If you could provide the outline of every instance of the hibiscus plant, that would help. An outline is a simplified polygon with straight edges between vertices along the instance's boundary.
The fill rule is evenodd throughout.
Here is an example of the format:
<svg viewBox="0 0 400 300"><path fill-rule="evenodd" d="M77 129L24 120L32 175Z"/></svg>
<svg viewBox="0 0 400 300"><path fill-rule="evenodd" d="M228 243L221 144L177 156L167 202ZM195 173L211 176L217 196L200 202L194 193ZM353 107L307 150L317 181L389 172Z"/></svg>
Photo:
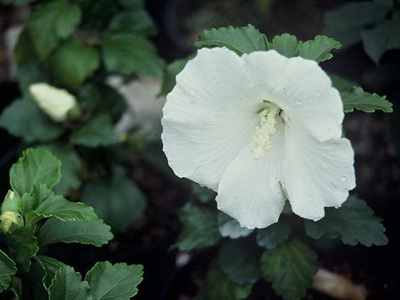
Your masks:
<svg viewBox="0 0 400 300"><path fill-rule="evenodd" d="M121 299L128 299L138 293L137 285L142 281L143 266L123 263L112 264L107 261L97 263L89 270L84 278L70 266L45 254L49 247L58 243L74 243L87 244L99 247L108 243L113 237L110 226L106 225L96 214L93 208L81 202L71 202L55 192L54 187L60 183L61 177L61 161L48 151L42 148L30 148L25 151L20 159L10 168L10 184L11 188L5 197L1 207L0 223L1 235L3 240L0 252L0 294L2 299Z"/></svg>
<svg viewBox="0 0 400 300"><path fill-rule="evenodd" d="M22 139L23 147L38 146L49 148L62 162L63 179L55 188L56 192L62 195L69 195L77 200L82 200L94 207L101 217L110 224L114 232L125 231L131 223L143 216L147 203L145 195L130 177L126 168L133 157L139 157L147 138L135 129L131 132L118 133L116 127L123 114L128 108L123 97L115 88L108 84L108 80L111 75L120 75L123 81L135 80L140 76L162 77L163 63L149 37L157 31L155 24L146 10L142 0L120 0L116 1L80 0L76 1L58 0L39 1L25 0L1 0L6 4L20 5L29 3L29 15L21 32L14 50L14 56L17 66L17 79L23 96L4 110L0 118L0 126L6 129L9 133Z"/></svg>
<svg viewBox="0 0 400 300"><path fill-rule="evenodd" d="M355 187L354 152L350 142L343 134L343 114L358 110L369 113L376 111L392 112L392 104L383 97L362 90L326 73L318 64L333 57L331 51L342 46L337 40L321 35L304 42L289 34L276 35L271 41L252 25L240 28L228 27L205 30L194 44L198 49L194 57L186 63L182 61L177 62L167 68L170 78L163 91L169 92L163 111L162 126L162 143L170 166L177 176L187 178L204 187L195 187L201 196L184 206L179 213L182 231L175 245L180 251L189 251L200 248L215 247L217 251L208 268L205 287L199 296L208 299L246 299L251 293L256 282L265 281L270 283L274 291L285 299L302 299L310 287L327 292L321 283L327 271L318 267L317 246L328 240L341 242L348 245L386 245L387 239L381 220L363 200L348 193ZM355 290L358 296L363 295L363 290ZM176 85L172 79L176 73Z"/></svg>

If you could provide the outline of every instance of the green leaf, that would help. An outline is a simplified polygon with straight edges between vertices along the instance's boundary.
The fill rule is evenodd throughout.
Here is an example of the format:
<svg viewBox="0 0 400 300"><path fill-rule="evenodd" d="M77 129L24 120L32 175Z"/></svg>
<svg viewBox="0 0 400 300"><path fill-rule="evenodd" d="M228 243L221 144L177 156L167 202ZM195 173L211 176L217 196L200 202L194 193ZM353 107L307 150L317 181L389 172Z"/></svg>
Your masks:
<svg viewBox="0 0 400 300"><path fill-rule="evenodd" d="M58 138L63 132L63 128L59 125L51 121L31 99L20 99L13 102L4 110L0 118L0 126L6 129L12 135L22 138L25 142L30 143L37 141L43 141L41 142L52 140Z"/></svg>
<svg viewBox="0 0 400 300"><path fill-rule="evenodd" d="M131 179L127 178L123 171L120 173L116 174L110 179L100 179L89 182L85 187L83 196L84 202L93 207L100 218L104 219L106 223L111 225L113 231L117 232L124 231L135 221L142 217L147 204L145 195L140 190Z"/></svg>
<svg viewBox="0 0 400 300"><path fill-rule="evenodd" d="M85 300L94 299L90 292L88 282L82 280L81 274L75 271L72 267L68 266L62 266L56 273L51 285L48 290L49 294L49 300L60 300L64 299Z"/></svg>
<svg viewBox="0 0 400 300"><path fill-rule="evenodd" d="M13 292L14 296L13 300L18 300L22 298L22 283L20 278L14 276L12 279L10 290Z"/></svg>
<svg viewBox="0 0 400 300"><path fill-rule="evenodd" d="M157 55L155 48L151 42L145 38L137 35L126 33L115 33L104 38L101 44L101 46L103 53L103 58L106 69L110 72L115 72L127 75L134 74L148 76L153 76L162 77L163 60Z"/></svg>
<svg viewBox="0 0 400 300"><path fill-rule="evenodd" d="M204 203L208 203L215 200L216 194L216 192L206 187L203 187L198 184L193 182L192 185L192 191L194 195L200 202Z"/></svg>
<svg viewBox="0 0 400 300"><path fill-rule="evenodd" d="M38 239L41 246L43 246L59 242L70 243L91 244L98 247L103 245L113 238L110 226L106 225L102 220L96 220L84 222L78 221L62 221L56 218L52 218L47 220L39 232Z"/></svg>
<svg viewBox="0 0 400 300"><path fill-rule="evenodd" d="M128 265L125 263L118 263L113 265L107 261L105 262L99 262L87 273L86 278L90 286L92 293L97 300L113 299L117 300L122 299L129 299L138 293L138 285L143 279L143 265Z"/></svg>
<svg viewBox="0 0 400 300"><path fill-rule="evenodd" d="M219 212L218 217L218 225L219 231L222 237L228 237L234 239L241 237L245 237L249 235L253 232L253 230L243 227L240 226L239 222L235 219L232 218L226 214L222 212Z"/></svg>
<svg viewBox="0 0 400 300"><path fill-rule="evenodd" d="M43 278L43 284L46 289L48 289L51 285L52 281L56 274L58 270L67 265L53 258L47 256L39 255L35 257L35 258L42 267L45 272L45 276Z"/></svg>
<svg viewBox="0 0 400 300"><path fill-rule="evenodd" d="M282 219L280 219L278 223L273 224L266 228L258 230L257 237L257 244L261 247L268 248L266 249L271 249L275 248L279 245L286 241L290 237L291 229L289 223Z"/></svg>
<svg viewBox="0 0 400 300"><path fill-rule="evenodd" d="M356 83L341 77L337 75L332 75L331 73L330 77L332 82L332 86L336 88L339 92L348 92L352 90L356 85Z"/></svg>
<svg viewBox="0 0 400 300"><path fill-rule="evenodd" d="M139 10L135 10L125 11L121 12L114 17L110 23L109 30L117 32L122 32L138 34L145 35L152 35L157 32L155 23L145 9L141 9Z"/></svg>
<svg viewBox="0 0 400 300"><path fill-rule="evenodd" d="M380 59L384 52L391 49L400 49L400 26L398 20L389 20L372 28L365 29L361 31L361 35L364 47L364 49L370 58L378 65Z"/></svg>
<svg viewBox="0 0 400 300"><path fill-rule="evenodd" d="M173 62L166 67L163 83L162 87L161 88L160 95L166 95L170 92L171 92L174 87L176 83L176 75L182 71L188 60L186 59L181 59Z"/></svg>
<svg viewBox="0 0 400 300"><path fill-rule="evenodd" d="M86 124L81 128L73 132L71 136L71 141L75 144L90 147L108 146L117 143L118 141L117 135L112 124L109 116L105 114L100 114L95 116Z"/></svg>
<svg viewBox="0 0 400 300"><path fill-rule="evenodd" d="M21 158L10 168L10 183L12 188L20 195L31 192L34 185L40 184L44 184L50 189L56 185L60 181L61 175L60 169L61 165L60 161L48 151L43 149L26 149L23 153Z"/></svg>
<svg viewBox="0 0 400 300"><path fill-rule="evenodd" d="M206 277L206 289L205 293L206 295L206 299L231 300L237 300L246 299L250 295L252 288L252 284L244 284L240 285L230 281L228 277L217 267L211 267L208 271Z"/></svg>
<svg viewBox="0 0 400 300"><path fill-rule="evenodd" d="M333 39L326 36L318 35L312 40L307 41L299 44L298 51L298 55L306 59L310 59L318 62L322 62L330 59L334 56L330 53L334 49L338 49L341 47L341 43Z"/></svg>
<svg viewBox="0 0 400 300"><path fill-rule="evenodd" d="M272 250L267 250L263 255L261 259L261 269L266 280L272 282L272 286L275 292L280 295L285 299L289 300L294 299L304 299L307 288L311 287L313 275L317 272L317 255L308 246L299 240L294 239L288 241Z"/></svg>
<svg viewBox="0 0 400 300"><path fill-rule="evenodd" d="M35 49L40 59L42 60L46 59L51 52L56 48L60 40L68 38L73 32L80 21L81 17L81 11L79 5L65 0L57 0L49 2L37 7L32 13L28 23L28 29Z"/></svg>
<svg viewBox="0 0 400 300"><path fill-rule="evenodd" d="M377 245L383 245L387 244L388 240L384 233L385 229L381 223L381 219L375 216L373 210L367 206L366 202L355 197L349 197L347 201L339 209L329 208L326 209L326 213L324 218L316 222L309 221L305 221L306 233L311 237L315 239L319 239L323 237L328 238L335 238L339 237L343 243L350 245L355 245L359 243L366 246Z"/></svg>
<svg viewBox="0 0 400 300"><path fill-rule="evenodd" d="M342 100L344 105L344 112L351 112L355 109L360 110L364 112L369 113L375 112L375 110L381 110L384 112L389 113L393 111L392 104L391 102L387 101L385 96L380 96L374 93L373 94L366 92L360 87L355 87L349 92L345 92L341 93Z"/></svg>
<svg viewBox="0 0 400 300"><path fill-rule="evenodd" d="M29 3L34 1L36 0L1 0L0 2L6 5L20 5Z"/></svg>
<svg viewBox="0 0 400 300"><path fill-rule="evenodd" d="M244 27L236 27L228 26L230 27L212 28L212 29L203 31L199 36L197 41L194 45L198 48L207 47L225 47L235 52L240 55L257 51L264 51L269 49L268 42L266 36L263 34L252 25L248 25Z"/></svg>
<svg viewBox="0 0 400 300"><path fill-rule="evenodd" d="M229 278L231 280L237 284L254 283L261 277L261 272L259 264L262 252L262 250L255 244L253 240L245 239L238 239L236 240L229 240L224 242L221 247L218 258L219 265L224 272Z"/></svg>
<svg viewBox="0 0 400 300"><path fill-rule="evenodd" d="M179 248L182 251L188 251L197 248L210 247L218 243L221 237L219 233L217 221L217 212L206 208L199 207L192 203L188 203L183 206L179 212L179 219L183 227L176 243L174 246Z"/></svg>
<svg viewBox="0 0 400 300"><path fill-rule="evenodd" d="M47 149L53 153L61 162L61 171L62 177L60 182L54 187L54 191L58 194L65 195L72 189L76 189L80 187L81 183L81 161L79 157L77 152L72 148L66 146L54 144L52 145L47 145L43 147Z"/></svg>
<svg viewBox="0 0 400 300"><path fill-rule="evenodd" d="M1 250L0 251L0 293L2 293L10 288L12 281L13 276L16 274L17 270L15 262L10 258Z"/></svg>
<svg viewBox="0 0 400 300"><path fill-rule="evenodd" d="M23 279L23 287L22 298L23 300L27 299L32 300L39 300L48 299L48 293L43 284L43 279L45 275L45 271L41 265L35 261L33 261L28 273L24 274Z"/></svg>
<svg viewBox="0 0 400 300"><path fill-rule="evenodd" d="M98 69L100 64L99 55L95 48L85 45L78 40L72 39L74 40L69 40L61 45L50 58L50 66L55 79L73 90L78 90L83 82Z"/></svg>
<svg viewBox="0 0 400 300"><path fill-rule="evenodd" d="M37 240L35 236L35 227L31 225L30 226L20 227L15 229L12 234L6 234L7 242L9 250L9 254L12 259L16 262L19 272L24 273L28 271L31 263L30 259L35 256L39 249Z"/></svg>
<svg viewBox="0 0 400 300"><path fill-rule="evenodd" d="M287 57L292 57L297 56L299 42L295 36L286 33L278 36L275 36L270 44L270 49L276 50L279 53Z"/></svg>

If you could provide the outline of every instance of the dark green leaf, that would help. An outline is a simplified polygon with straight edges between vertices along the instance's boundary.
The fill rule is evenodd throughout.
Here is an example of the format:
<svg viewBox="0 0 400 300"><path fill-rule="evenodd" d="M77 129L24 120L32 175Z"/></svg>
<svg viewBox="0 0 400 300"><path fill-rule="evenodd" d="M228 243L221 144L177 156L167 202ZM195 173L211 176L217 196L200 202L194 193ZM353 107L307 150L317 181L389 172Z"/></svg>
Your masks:
<svg viewBox="0 0 400 300"><path fill-rule="evenodd" d="M12 277L16 274L17 270L15 262L10 258L4 252L0 250L0 293L2 293L7 290L8 290L12 282Z"/></svg>
<svg viewBox="0 0 400 300"><path fill-rule="evenodd" d="M31 192L34 185L40 184L44 184L50 189L56 185L60 181L61 175L60 169L61 167L61 162L53 155L49 151L42 149L26 149L21 158L10 168L10 183L12 188L20 195Z"/></svg>
<svg viewBox="0 0 400 300"><path fill-rule="evenodd" d="M318 62L322 62L328 60L334 56L330 53L333 49L337 49L341 47L341 44L337 41L331 38L324 36L318 35L312 40L307 41L299 44L298 51L298 55L306 59L310 59Z"/></svg>
<svg viewBox="0 0 400 300"><path fill-rule="evenodd" d="M13 278L12 276L12 280L11 284L10 289L13 293L14 295L14 299L12 300L18 300L22 298L22 283L20 278L14 276Z"/></svg>
<svg viewBox="0 0 400 300"><path fill-rule="evenodd" d="M24 300L41 300L48 299L48 293L43 284L43 279L45 275L45 271L41 265L35 261L33 261L28 273L24 275L23 285L22 298Z"/></svg>
<svg viewBox="0 0 400 300"><path fill-rule="evenodd" d="M400 49L400 23L396 20L389 20L372 28L365 29L361 31L361 36L363 41L364 49L370 58L378 65L380 59L384 52L391 49Z"/></svg>
<svg viewBox="0 0 400 300"><path fill-rule="evenodd" d="M261 272L259 264L262 252L262 250L255 244L253 240L247 239L239 239L235 240L229 240L224 242L221 247L218 258L219 265L224 272L224 273L228 275L229 279L237 284L254 283L261 277Z"/></svg>
<svg viewBox="0 0 400 300"><path fill-rule="evenodd" d="M114 232L124 231L135 221L142 217L147 203L144 195L131 179L127 178L125 174L114 174L114 178L110 179L100 179L89 182L85 187L83 198L86 203L94 208L99 217L105 220L106 223L111 225Z"/></svg>
<svg viewBox="0 0 400 300"><path fill-rule="evenodd" d="M166 95L170 92L171 92L174 87L176 83L176 79L175 79L177 74L182 71L187 62L187 59L181 59L173 62L166 67L166 74L164 75L164 79L163 84L161 88L160 95Z"/></svg>
<svg viewBox="0 0 400 300"><path fill-rule="evenodd" d="M109 26L109 30L119 32L124 32L138 34L147 35L151 35L156 33L156 26L154 22L150 16L147 11L143 10L137 10L125 11L121 12L114 17Z"/></svg>
<svg viewBox="0 0 400 300"><path fill-rule="evenodd" d="M217 212L206 208L199 207L192 203L188 203L179 210L179 219L183 226L177 242L174 246L178 247L182 251L188 251L196 248L209 247L218 243L221 237L219 233L217 221Z"/></svg>
<svg viewBox="0 0 400 300"><path fill-rule="evenodd" d="M20 5L29 3L34 1L36 0L1 0L0 2L6 5Z"/></svg>
<svg viewBox="0 0 400 300"><path fill-rule="evenodd" d="M331 80L332 82L332 86L336 88L339 92L350 92L356 85L355 83L351 81L336 75L330 75Z"/></svg>
<svg viewBox="0 0 400 300"><path fill-rule="evenodd" d="M218 267L214 266L209 269L206 276L206 292L205 290L206 299L231 300L239 300L246 299L250 295L252 288L252 284L244 284L240 285L230 281L228 277Z"/></svg>
<svg viewBox="0 0 400 300"><path fill-rule="evenodd" d="M33 256L35 256L39 249L37 240L35 236L35 227L31 225L30 226L20 227L15 229L12 234L6 234L10 257L16 262L19 271L23 273L28 271L31 263L30 260Z"/></svg>
<svg viewBox="0 0 400 300"><path fill-rule="evenodd" d="M289 223L282 219L280 219L278 223L273 224L266 228L258 230L257 237L257 244L261 247L267 248L268 249L272 249L276 247L286 241L290 237L291 229Z"/></svg>
<svg viewBox="0 0 400 300"><path fill-rule="evenodd" d="M276 50L279 53L287 57L293 57L297 55L299 42L295 36L286 33L278 36L275 36L270 44L270 49Z"/></svg>
<svg viewBox="0 0 400 300"><path fill-rule="evenodd" d="M130 299L137 294L138 290L137 286L143 279L143 265L128 265L125 263L119 263L112 265L109 261L97 263L87 274L85 279L87 280L90 286L92 293L96 298L94 299L100 300L105 299L109 300Z"/></svg>
<svg viewBox="0 0 400 300"><path fill-rule="evenodd" d="M272 250L267 250L263 255L261 259L261 269L266 280L272 282L272 286L275 292L280 295L285 299L289 300L296 299L304 299L307 288L311 287L313 275L317 272L317 256L307 245L300 241L294 239L288 241Z"/></svg>
<svg viewBox="0 0 400 300"><path fill-rule="evenodd" d="M192 183L192 190L194 195L199 201L203 203L207 203L215 200L216 194L216 192L206 187L203 187L196 183Z"/></svg>
<svg viewBox="0 0 400 300"><path fill-rule="evenodd" d="M163 60L157 55L156 50L152 43L147 40L147 39L137 35L126 33L117 33L108 36L103 40L101 46L103 53L104 64L109 72L115 72L128 75L133 74L162 77Z"/></svg>
<svg viewBox="0 0 400 300"><path fill-rule="evenodd" d="M268 43L267 39L265 35L259 32L253 25L248 25L244 27L231 27L233 26L218 28L213 28L205 31L199 35L198 40L195 44L196 48L209 47L225 47L235 52L240 55L246 53L250 53L256 51L264 51L269 49Z"/></svg>
<svg viewBox="0 0 400 300"><path fill-rule="evenodd" d="M373 211L367 205L364 201L355 197L349 197L347 201L343 204L341 208L336 209L332 208L327 208L325 217L317 222L305 221L306 229L307 234L313 238L318 239L325 237L326 238L335 238L339 237L344 244L355 245L359 243L366 246L377 245L383 245L387 244L388 240L384 233L385 229L381 223L381 219L375 216Z"/></svg>
<svg viewBox="0 0 400 300"><path fill-rule="evenodd" d="M53 258L47 256L39 255L35 258L42 267L45 272L45 276L43 278L43 284L47 290L49 288L53 279L55 275L59 269L65 266L65 264Z"/></svg>
<svg viewBox="0 0 400 300"><path fill-rule="evenodd" d="M59 125L51 121L31 99L20 99L11 103L3 112L0 118L0 126L6 129L12 135L22 138L25 142L30 143L37 141L47 141L55 139L63 133L63 128Z"/></svg>
<svg viewBox="0 0 400 300"><path fill-rule="evenodd" d="M84 222L78 221L62 221L56 218L52 218L47 220L41 229L38 236L39 242L41 246L60 242L69 243L91 244L98 247L103 245L113 238L113 236L108 225L104 224L102 220L96 220Z"/></svg>
<svg viewBox="0 0 400 300"><path fill-rule="evenodd" d="M54 145L48 145L44 147L50 150L61 162L61 171L62 177L60 182L54 187L54 191L58 194L65 195L72 189L76 189L80 187L81 183L81 174L80 176L81 168L81 161L76 151L72 148L61 145L52 144Z"/></svg>
<svg viewBox="0 0 400 300"><path fill-rule="evenodd" d="M62 44L53 54L50 59L50 64L52 72L57 81L74 90L78 90L87 77L91 76L98 68L100 62L98 53L95 48L84 45L81 41L75 40L70 40Z"/></svg>
<svg viewBox="0 0 400 300"><path fill-rule="evenodd" d="M49 300L73 299L76 300L85 300L94 299L90 292L88 282L82 280L81 274L75 271L72 267L68 266L62 266L56 273L51 285L48 290L49 294Z"/></svg>
<svg viewBox="0 0 400 300"><path fill-rule="evenodd" d="M355 87L349 92L345 92L341 93L342 100L344 105L344 112L351 112L355 109L363 111L369 113L375 112L375 110L381 110L384 112L389 113L393 111L391 102L387 101L385 96L380 96L374 93L373 94L366 92L360 87Z"/></svg>
<svg viewBox="0 0 400 300"><path fill-rule="evenodd" d="M49 197L54 196L54 194L52 190L48 188L45 184L37 184L33 186L33 191L32 189L31 193L24 193L21 199L21 211L24 213L29 213L29 212L34 210L44 201ZM25 214L26 220L29 224L29 217Z"/></svg>
<svg viewBox="0 0 400 300"><path fill-rule="evenodd" d="M68 38L73 32L80 21L81 17L81 13L79 5L65 0L57 0L49 2L39 6L33 11L28 23L28 29L36 51L40 59L42 60L46 59L51 52L56 48L60 40Z"/></svg>
<svg viewBox="0 0 400 300"><path fill-rule="evenodd" d="M108 146L117 143L118 141L117 135L113 127L109 116L105 114L100 114L95 116L86 124L81 128L73 132L71 136L71 141L75 144L90 147Z"/></svg>
<svg viewBox="0 0 400 300"><path fill-rule="evenodd" d="M226 214L222 212L221 211L218 215L218 225L219 231L222 237L228 237L234 239L241 237L245 237L252 233L254 231L253 230L243 227L240 226L239 222L235 219L232 218Z"/></svg>

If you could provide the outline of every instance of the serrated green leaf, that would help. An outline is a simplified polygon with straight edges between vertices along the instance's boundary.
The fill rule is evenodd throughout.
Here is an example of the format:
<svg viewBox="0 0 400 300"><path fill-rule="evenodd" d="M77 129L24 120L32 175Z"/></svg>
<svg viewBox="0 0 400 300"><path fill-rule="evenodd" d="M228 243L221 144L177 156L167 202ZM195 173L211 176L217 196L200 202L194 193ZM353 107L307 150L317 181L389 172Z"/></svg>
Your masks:
<svg viewBox="0 0 400 300"><path fill-rule="evenodd" d="M239 222L226 214L222 212L219 212L218 217L218 225L219 231L222 237L228 237L234 239L241 237L245 237L249 235L253 232L253 230L243 227L240 226Z"/></svg>
<svg viewBox="0 0 400 300"><path fill-rule="evenodd" d="M14 276L12 279L10 289L13 293L14 295L14 299L12 300L18 300L22 298L22 283L20 278Z"/></svg>
<svg viewBox="0 0 400 300"><path fill-rule="evenodd" d="M258 230L257 235L257 244L261 247L267 248L268 249L272 249L276 247L286 241L290 237L291 229L289 223L282 219L277 223L273 224L266 228Z"/></svg>
<svg viewBox="0 0 400 300"><path fill-rule="evenodd" d="M17 270L15 262L5 253L1 250L0 251L0 293L1 293L9 289L12 282L12 277L16 274Z"/></svg>
<svg viewBox="0 0 400 300"><path fill-rule="evenodd" d="M109 30L118 32L122 32L138 34L147 35L152 35L157 32L155 23L147 12L147 11L143 9L135 10L125 11L121 12L114 17L110 23Z"/></svg>
<svg viewBox="0 0 400 300"><path fill-rule="evenodd" d="M299 42L295 36L286 33L278 36L275 36L270 44L270 48L287 57L293 57L297 55Z"/></svg>
<svg viewBox="0 0 400 300"><path fill-rule="evenodd" d="M60 169L61 165L60 161L48 151L43 149L26 149L23 153L21 158L10 168L10 186L20 195L31 192L33 189L34 185L42 184L46 185L50 189L56 185L60 181L61 175Z"/></svg>
<svg viewBox="0 0 400 300"><path fill-rule="evenodd" d="M261 272L259 264L262 252L262 250L255 244L253 240L247 239L237 239L235 240L229 240L224 242L220 248L218 259L219 265L221 269L229 278L229 279L237 284L254 283L261 277Z"/></svg>
<svg viewBox="0 0 400 300"><path fill-rule="evenodd" d="M123 171L118 174L114 174L114 178L108 179L100 179L89 182L85 187L83 198L84 202L93 207L100 218L104 219L106 223L110 225L115 232L125 231L132 223L142 217L147 204L145 196L132 180L126 177L125 173Z"/></svg>
<svg viewBox="0 0 400 300"><path fill-rule="evenodd" d="M98 300L112 299L116 300L123 299L129 299L137 294L138 290L137 286L143 279L143 265L128 265L125 263L118 263L113 265L107 261L105 262L98 262L87 274L85 279L87 280L90 286L92 293L96 298Z"/></svg>
<svg viewBox="0 0 400 300"><path fill-rule="evenodd" d="M262 272L266 280L271 282L275 292L280 295L286 300L303 299L306 293L306 290L311 287L313 275L317 272L317 257L313 250L299 240L294 239L286 242L272 250L267 250L263 255L261 259L261 266Z"/></svg>
<svg viewBox="0 0 400 300"><path fill-rule="evenodd" d="M337 75L330 75L331 80L332 82L332 86L336 88L339 92L348 92L352 90L356 85L357 84L353 82Z"/></svg>
<svg viewBox="0 0 400 300"><path fill-rule="evenodd" d="M76 151L72 148L66 146L54 144L52 145L47 145L43 147L47 149L53 153L61 162L61 169L62 177L60 182L54 187L54 191L58 194L65 195L72 189L76 189L80 187L81 183L81 174L80 176L81 168L81 161Z"/></svg>
<svg viewBox="0 0 400 300"><path fill-rule="evenodd" d="M225 275L223 271L218 268L219 267L214 266L209 269L206 276L206 289L205 291L206 299L231 300L239 300L246 299L250 295L252 288L252 284L244 284L240 285L233 282L229 280L228 276Z"/></svg>
<svg viewBox="0 0 400 300"><path fill-rule="evenodd" d="M316 222L309 221L305 221L306 232L311 238L319 239L323 237L328 238L335 238L339 237L343 243L350 245L355 245L359 243L366 246L377 245L384 245L389 241L384 233L385 229L381 223L381 219L375 216L373 210L367 206L366 202L355 197L349 197L347 201L338 209L330 208L326 208L326 213L324 218Z"/></svg>
<svg viewBox="0 0 400 300"><path fill-rule="evenodd" d="M37 141L47 141L55 139L63 133L63 128L59 125L51 121L34 102L28 99L20 99L11 103L3 112L0 118L0 126L6 129L12 135L22 138L25 142L30 143Z"/></svg>
<svg viewBox="0 0 400 300"><path fill-rule="evenodd" d="M45 288L48 289L50 286L54 277L58 270L67 265L53 258L47 256L39 255L35 257L36 261L40 264L45 272L45 276L43 277L42 281Z"/></svg>
<svg viewBox="0 0 400 300"><path fill-rule="evenodd" d="M326 12L324 22L326 27L323 31L323 33L336 39L342 43L344 47L360 41L360 30L365 27L375 24L384 20L390 9L386 6L371 2L363 1L361 2L348 2L334 10Z"/></svg>
<svg viewBox="0 0 400 300"><path fill-rule="evenodd" d="M91 244L98 247L103 245L113 238L110 226L106 225L102 220L96 220L84 222L78 221L64 221L54 218L50 218L45 223L39 232L38 239L41 246L43 246L59 242L70 243Z"/></svg>
<svg viewBox="0 0 400 300"><path fill-rule="evenodd" d="M318 35L312 40L307 41L299 44L298 51L298 55L306 59L310 59L318 62L322 62L328 60L334 56L331 53L332 50L341 48L341 43L333 39L326 36Z"/></svg>
<svg viewBox="0 0 400 300"><path fill-rule="evenodd" d="M68 266L62 266L56 273L51 285L48 290L49 294L49 300L73 299L76 300L86 300L93 299L93 296L91 295L89 286L88 282L82 280L81 274L75 271L72 267Z"/></svg>
<svg viewBox="0 0 400 300"><path fill-rule="evenodd" d="M22 294L22 299L24 300L28 297L25 297L29 295L29 300L39 300L48 299L48 293L43 284L43 279L45 275L45 272L40 264L35 261L33 261L28 273L24 274L24 279L23 283L24 287L24 290ZM26 295L27 287L29 287L29 293L30 294Z"/></svg>
<svg viewBox="0 0 400 300"><path fill-rule="evenodd" d="M101 44L101 48L103 52L103 59L106 69L110 72L114 72L121 73L126 75L135 74L147 76L151 76L162 77L162 70L164 63L161 58L157 55L156 50L152 43L145 38L137 35L126 33L116 33L105 37Z"/></svg>
<svg viewBox="0 0 400 300"><path fill-rule="evenodd" d="M65 0L57 0L49 2L37 7L32 13L28 23L28 29L35 49L40 59L42 60L46 59L51 52L56 48L60 40L68 38L73 32L80 21L81 17L81 11L79 5Z"/></svg>
<svg viewBox="0 0 400 300"><path fill-rule="evenodd" d="M219 233L217 221L217 212L206 208L199 207L192 203L188 203L183 206L179 212L179 219L182 225L182 229L177 241L174 246L179 248L182 251L188 251L197 248L210 247L218 243L221 237Z"/></svg>
<svg viewBox="0 0 400 300"><path fill-rule="evenodd" d="M361 35L365 51L372 60L378 65L380 59L384 52L391 49L400 49L400 24L395 20L387 20L387 21L372 28L368 28L361 31Z"/></svg>
<svg viewBox="0 0 400 300"><path fill-rule="evenodd" d="M198 48L207 47L225 47L235 52L240 55L257 51L264 51L269 49L268 42L266 36L263 34L252 25L248 25L244 27L236 27L228 26L230 27L212 28L213 29L202 31L194 45Z"/></svg>
<svg viewBox="0 0 400 300"><path fill-rule="evenodd" d="M10 257L14 260L18 268L19 272L24 273L28 271L31 264L30 259L35 256L39 249L37 240L35 236L35 227L31 225L30 226L20 227L15 229L12 234L6 234L8 248Z"/></svg>
<svg viewBox="0 0 400 300"><path fill-rule="evenodd" d="M109 116L105 114L100 114L95 116L86 124L81 128L75 131L71 135L71 141L75 144L88 147L92 147L107 146L112 145L118 142L117 135L112 124Z"/></svg>
<svg viewBox="0 0 400 300"><path fill-rule="evenodd" d="M387 100L385 96L380 96L374 93L373 94L366 92L360 87L355 87L349 92L345 92L341 93L345 113L351 112L355 109L363 111L367 113L371 113L377 110L381 110L387 113L393 112L392 103Z"/></svg>
<svg viewBox="0 0 400 300"><path fill-rule="evenodd" d="M163 83L162 87L161 88L160 95L166 95L170 92L171 92L174 87L176 83L176 75L180 72L182 71L188 60L186 59L181 59L173 62L166 67Z"/></svg>
<svg viewBox="0 0 400 300"><path fill-rule="evenodd" d="M98 53L94 47L87 46L78 40L72 39L74 40L69 40L60 46L49 59L52 73L58 82L74 90L78 90L87 77L91 76L99 67L100 61Z"/></svg>

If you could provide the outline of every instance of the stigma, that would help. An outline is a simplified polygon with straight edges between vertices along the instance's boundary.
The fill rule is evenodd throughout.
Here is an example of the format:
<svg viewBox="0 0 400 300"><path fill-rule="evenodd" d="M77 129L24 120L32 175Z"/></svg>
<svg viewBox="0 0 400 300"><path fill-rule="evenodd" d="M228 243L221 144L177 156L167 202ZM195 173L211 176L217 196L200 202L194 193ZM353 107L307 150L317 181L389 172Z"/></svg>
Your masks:
<svg viewBox="0 0 400 300"><path fill-rule="evenodd" d="M275 133L276 129L275 127L277 122L278 117L281 110L278 106L268 101L264 101L262 109L258 113L260 120L259 126L256 127L254 134L252 138L252 151L253 155L256 160L263 158L265 152L269 150L272 147L271 142L271 136Z"/></svg>

